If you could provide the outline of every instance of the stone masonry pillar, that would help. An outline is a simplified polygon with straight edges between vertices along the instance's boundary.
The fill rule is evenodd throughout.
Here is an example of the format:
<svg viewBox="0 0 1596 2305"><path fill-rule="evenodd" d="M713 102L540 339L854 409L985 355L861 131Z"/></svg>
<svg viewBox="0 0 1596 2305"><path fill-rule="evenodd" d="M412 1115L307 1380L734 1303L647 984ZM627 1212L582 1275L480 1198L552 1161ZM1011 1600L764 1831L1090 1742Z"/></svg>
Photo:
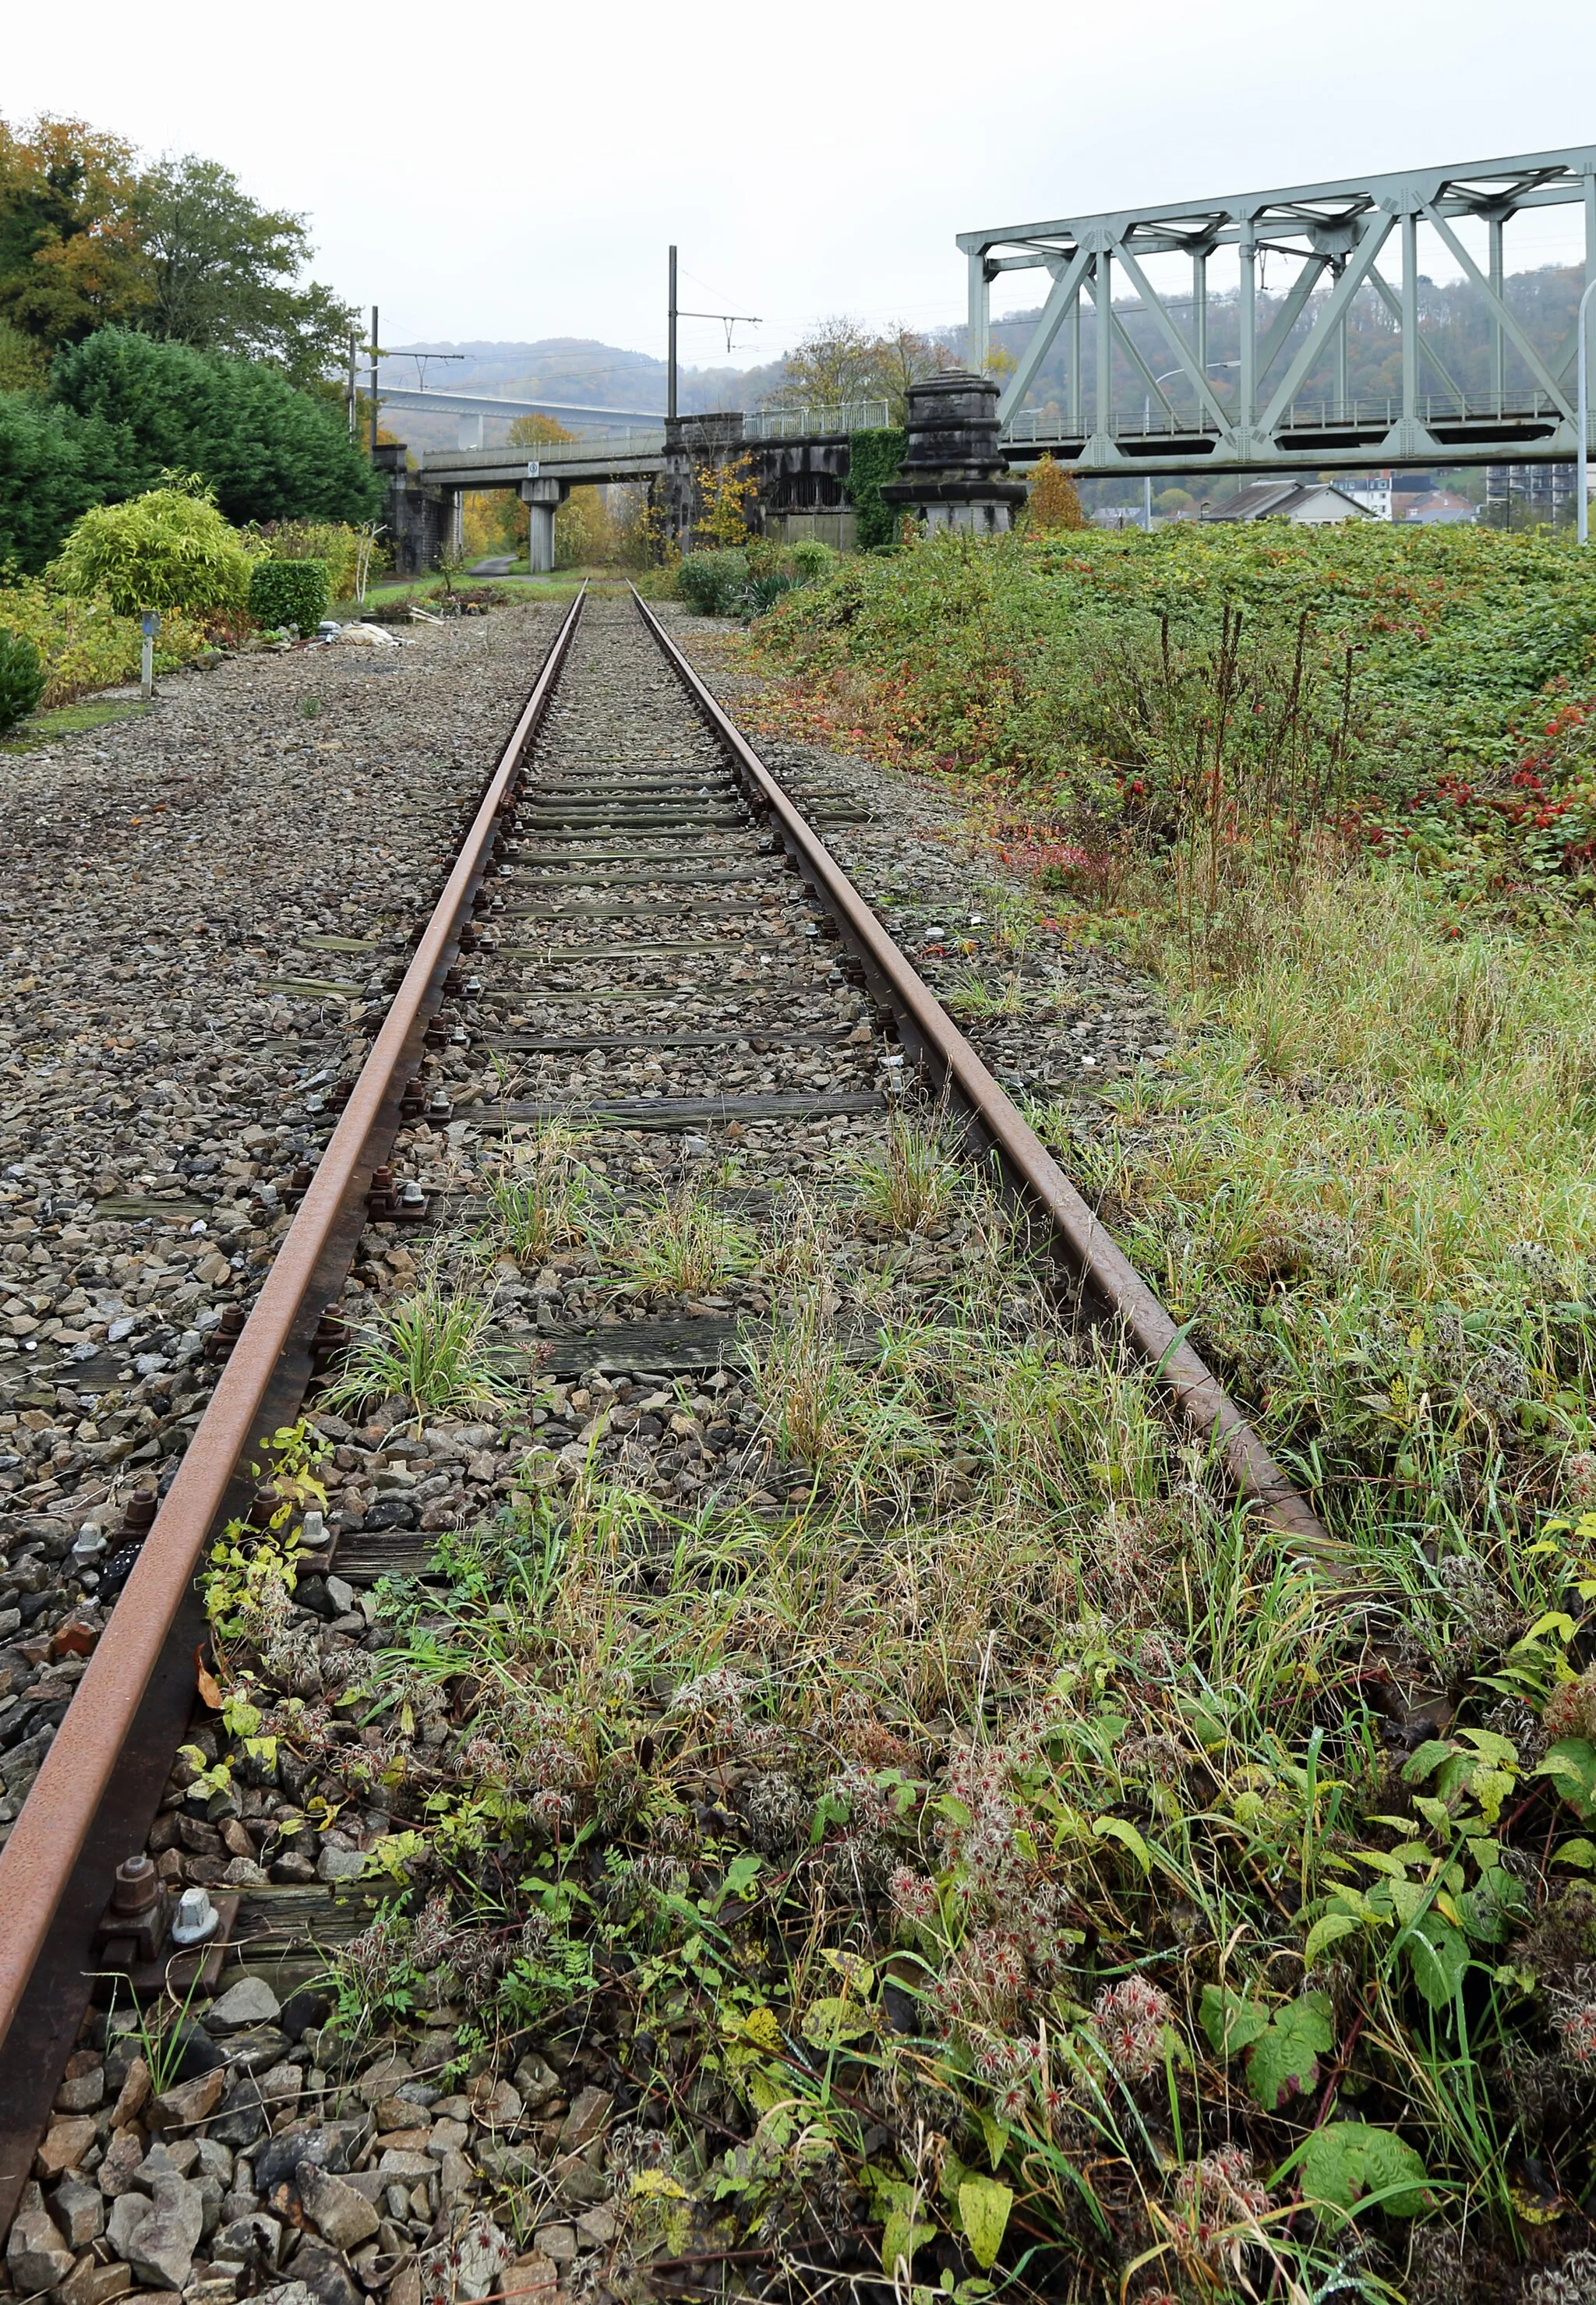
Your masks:
<svg viewBox="0 0 1596 2305"><path fill-rule="evenodd" d="M1009 481L998 415L998 385L984 377L951 370L910 387L908 394L907 449L898 479L881 487L882 499L922 519L928 529L949 528L987 536L1006 532L1028 493L1023 482Z"/></svg>

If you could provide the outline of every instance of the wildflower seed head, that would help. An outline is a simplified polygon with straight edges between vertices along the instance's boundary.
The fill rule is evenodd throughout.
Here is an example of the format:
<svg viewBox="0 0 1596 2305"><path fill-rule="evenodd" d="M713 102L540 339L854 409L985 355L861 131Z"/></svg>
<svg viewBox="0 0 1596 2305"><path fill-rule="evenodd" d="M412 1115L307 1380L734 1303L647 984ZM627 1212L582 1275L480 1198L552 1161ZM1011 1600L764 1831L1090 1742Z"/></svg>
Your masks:
<svg viewBox="0 0 1596 2305"><path fill-rule="evenodd" d="M1553 2017L1553 2025L1559 2040L1562 2062L1569 2069L1584 2076L1596 2075L1596 2003L1587 2000L1564 2005Z"/></svg>
<svg viewBox="0 0 1596 2305"><path fill-rule="evenodd" d="M1175 2010L1168 1997L1157 1985L1142 1976L1133 1976L1098 1994L1090 2022L1093 2033L1113 2070L1123 2080L1138 2081L1148 2079L1163 2063L1165 2029L1174 2023Z"/></svg>
<svg viewBox="0 0 1596 2305"><path fill-rule="evenodd" d="M1553 1692L1542 1712L1541 1722L1548 1739L1553 1741L1566 1737L1590 1738L1596 1728L1596 1667L1575 1679L1562 1682Z"/></svg>

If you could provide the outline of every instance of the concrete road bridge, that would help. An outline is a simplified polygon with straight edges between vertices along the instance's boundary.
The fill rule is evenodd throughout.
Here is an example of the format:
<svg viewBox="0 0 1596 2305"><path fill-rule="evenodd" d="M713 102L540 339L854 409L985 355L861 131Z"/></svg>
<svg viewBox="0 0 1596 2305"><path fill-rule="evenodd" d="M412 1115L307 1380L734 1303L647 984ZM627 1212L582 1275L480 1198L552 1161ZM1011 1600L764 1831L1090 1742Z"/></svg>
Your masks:
<svg viewBox="0 0 1596 2305"><path fill-rule="evenodd" d="M575 486L632 483L647 487L673 537L686 539L701 507L701 471L744 458L756 487L750 508L756 528L777 524L783 532L819 518L842 531L851 519L844 492L853 432L886 426L890 413L886 401L683 417L568 441L424 451L412 467L402 446L379 447L377 457L391 476L386 522L395 542L398 572L408 575L436 565L438 551L458 533L461 499L468 493L513 489L530 508L529 572L546 573L554 566L554 519L558 506Z"/></svg>

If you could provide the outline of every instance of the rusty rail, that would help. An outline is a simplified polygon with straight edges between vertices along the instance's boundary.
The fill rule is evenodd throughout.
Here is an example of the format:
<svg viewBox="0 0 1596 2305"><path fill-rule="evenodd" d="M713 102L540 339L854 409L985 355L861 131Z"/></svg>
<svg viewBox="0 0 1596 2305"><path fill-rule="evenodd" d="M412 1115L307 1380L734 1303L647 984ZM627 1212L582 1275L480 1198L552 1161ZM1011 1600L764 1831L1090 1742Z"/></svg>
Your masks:
<svg viewBox="0 0 1596 2305"><path fill-rule="evenodd" d="M1303 1559L1325 1567L1340 1564L1341 1551L1150 1288L1146 1284L875 916L840 866L634 589L637 609L731 761L752 808L773 826L863 968L872 989L919 1042L944 1089L958 1097L1030 1206L1046 1217L1078 1281L1124 1328L1198 1439L1218 1450L1235 1485Z"/></svg>
<svg viewBox="0 0 1596 2305"><path fill-rule="evenodd" d="M547 656L346 1106L191 1442L116 1607L0 1857L0 2058L119 1760L133 1737L141 1704L192 1586L196 1566L242 1458L258 1442L256 1421L284 1357L301 1345L306 1321L342 1283L343 1271L328 1271L327 1253L340 1229L356 1238L366 1191L395 1135L399 1094L415 1060L425 1020L441 1003L442 979L497 838L501 815L553 693L580 619L584 594L579 593ZM25 2167L0 2169L0 2231ZM309 1357L300 1350L299 1394L309 1374ZM42 2111L47 2112L55 2076L47 2073Z"/></svg>

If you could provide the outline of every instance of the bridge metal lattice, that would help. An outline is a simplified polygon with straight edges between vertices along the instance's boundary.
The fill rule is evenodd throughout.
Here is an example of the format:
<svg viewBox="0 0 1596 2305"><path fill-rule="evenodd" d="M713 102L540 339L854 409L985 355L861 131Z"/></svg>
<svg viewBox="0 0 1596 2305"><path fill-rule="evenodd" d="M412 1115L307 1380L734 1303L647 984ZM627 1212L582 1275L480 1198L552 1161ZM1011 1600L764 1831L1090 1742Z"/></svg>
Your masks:
<svg viewBox="0 0 1596 2305"><path fill-rule="evenodd" d="M1390 174L974 231L957 235L969 266L968 365L979 370L989 359L991 283L1006 273L1040 268L1050 276L1047 300L999 404L1011 455L1046 447L1085 472L1227 471L1549 461L1576 454L1573 332L1558 346L1537 343L1504 293L1506 227L1524 212L1576 203L1583 208L1586 278L1596 276L1596 145ZM1473 290L1489 329L1491 376L1486 390L1462 388L1421 315L1420 231L1424 230ZM1401 384L1388 396L1349 389L1348 320L1358 296L1376 296L1396 325ZM1236 251L1236 357L1218 378L1209 345L1215 305L1208 268L1218 250ZM1122 278L1168 353L1162 375L1125 325L1133 309L1113 303ZM1059 404L1042 414L1025 404L1061 333L1065 340ZM1148 276L1148 260L1173 256L1190 262L1190 296L1160 293ZM1286 290L1261 314L1261 269L1269 254L1297 267ZM1140 407L1116 409L1112 400L1116 370L1138 378ZM1083 371L1083 299L1093 315L1090 378ZM1380 262L1393 239L1401 260L1394 281ZM1483 225L1483 256L1468 242Z"/></svg>

